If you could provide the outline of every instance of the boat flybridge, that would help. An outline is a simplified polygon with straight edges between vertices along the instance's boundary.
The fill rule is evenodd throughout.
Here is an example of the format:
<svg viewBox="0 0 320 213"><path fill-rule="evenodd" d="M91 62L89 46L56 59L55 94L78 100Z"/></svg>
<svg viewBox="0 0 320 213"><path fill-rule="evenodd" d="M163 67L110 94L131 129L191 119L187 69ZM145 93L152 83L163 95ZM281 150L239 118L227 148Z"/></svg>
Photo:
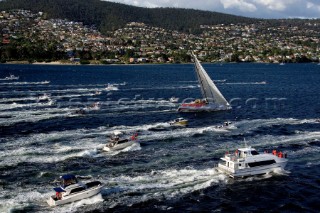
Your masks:
<svg viewBox="0 0 320 213"><path fill-rule="evenodd" d="M228 174L231 178L250 176L270 173L271 172L277 169L281 169L283 170L287 163L287 154L273 150L272 153L261 153L257 152L254 148L248 147L244 147L246 148L241 148L237 149L234 153L226 153L224 157L221 158L222 162L218 163L218 170Z"/></svg>
<svg viewBox="0 0 320 213"><path fill-rule="evenodd" d="M175 120L169 122L170 126L179 127L186 127L188 124L188 120L181 117L180 118L174 119Z"/></svg>
<svg viewBox="0 0 320 213"><path fill-rule="evenodd" d="M91 197L101 192L103 185L100 181L94 181L86 183L79 182L76 177L76 176L71 174L67 174L60 177L60 181L61 183L60 187L53 188L56 193L57 194L50 196L50 197L47 201L50 207L51 206L55 206L62 205L68 203Z"/></svg>

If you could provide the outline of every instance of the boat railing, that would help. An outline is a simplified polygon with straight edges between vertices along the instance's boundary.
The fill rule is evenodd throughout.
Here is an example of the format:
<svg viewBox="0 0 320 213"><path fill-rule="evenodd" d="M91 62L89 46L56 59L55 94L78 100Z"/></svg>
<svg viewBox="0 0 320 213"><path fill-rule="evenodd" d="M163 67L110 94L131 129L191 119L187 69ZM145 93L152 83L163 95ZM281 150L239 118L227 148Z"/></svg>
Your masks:
<svg viewBox="0 0 320 213"><path fill-rule="evenodd" d="M225 156L226 159L232 161L236 161L240 159L241 159L241 158L238 153L226 153Z"/></svg>
<svg viewBox="0 0 320 213"><path fill-rule="evenodd" d="M280 158L287 158L287 153L280 151L274 150L273 149L271 153L268 152L270 151L267 150L263 153L268 153L274 155Z"/></svg>

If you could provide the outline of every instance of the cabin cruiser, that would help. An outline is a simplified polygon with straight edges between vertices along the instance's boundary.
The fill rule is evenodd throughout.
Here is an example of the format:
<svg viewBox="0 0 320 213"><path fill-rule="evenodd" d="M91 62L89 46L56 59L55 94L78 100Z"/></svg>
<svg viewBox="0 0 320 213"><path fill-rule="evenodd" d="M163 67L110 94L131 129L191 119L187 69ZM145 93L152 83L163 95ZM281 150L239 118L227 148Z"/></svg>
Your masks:
<svg viewBox="0 0 320 213"><path fill-rule="evenodd" d="M180 127L184 127L188 125L188 120L185 119L181 117L180 118L174 119L175 120L169 122L170 126Z"/></svg>
<svg viewBox="0 0 320 213"><path fill-rule="evenodd" d="M110 138L106 145L104 146L103 151L110 152L108 151L112 151L121 150L130 146L134 144L139 143L137 140L137 136L139 135L135 134L133 135L128 138L120 138L120 137L122 134L122 132L118 131L114 131L113 135Z"/></svg>
<svg viewBox="0 0 320 213"><path fill-rule="evenodd" d="M118 90L118 87L117 87L112 84L108 83L107 87L105 88L107 91L111 91Z"/></svg>
<svg viewBox="0 0 320 213"><path fill-rule="evenodd" d="M287 163L287 153L278 152L274 150L270 153L266 152L261 154L253 148L249 147L244 147L246 148L241 148L237 149L234 153L226 153L224 157L221 158L222 162L218 163L218 170L219 170L227 174L233 178L264 174L271 172L277 169L284 169Z"/></svg>
<svg viewBox="0 0 320 213"><path fill-rule="evenodd" d="M19 78L19 76L15 76L12 74L10 74L10 76L5 77L5 80L18 80Z"/></svg>
<svg viewBox="0 0 320 213"><path fill-rule="evenodd" d="M67 174L60 177L60 183L61 183L60 187L53 188L56 193L57 194L50 196L50 197L47 201L50 207L51 206L56 206L61 205L72 202L91 197L101 192L103 185L100 181L94 181L86 183L79 182L74 174Z"/></svg>

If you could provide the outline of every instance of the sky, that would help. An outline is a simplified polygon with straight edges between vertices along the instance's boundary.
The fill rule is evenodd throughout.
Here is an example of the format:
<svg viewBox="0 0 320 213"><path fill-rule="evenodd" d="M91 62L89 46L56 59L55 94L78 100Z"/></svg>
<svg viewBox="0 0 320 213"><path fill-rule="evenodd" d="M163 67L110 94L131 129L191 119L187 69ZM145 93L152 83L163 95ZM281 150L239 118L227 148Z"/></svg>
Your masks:
<svg viewBox="0 0 320 213"><path fill-rule="evenodd" d="M210 11L218 12L248 17L261 18L320 18L320 0L104 0L106 1L117 2L135 6L152 8L159 7L189 8Z"/></svg>

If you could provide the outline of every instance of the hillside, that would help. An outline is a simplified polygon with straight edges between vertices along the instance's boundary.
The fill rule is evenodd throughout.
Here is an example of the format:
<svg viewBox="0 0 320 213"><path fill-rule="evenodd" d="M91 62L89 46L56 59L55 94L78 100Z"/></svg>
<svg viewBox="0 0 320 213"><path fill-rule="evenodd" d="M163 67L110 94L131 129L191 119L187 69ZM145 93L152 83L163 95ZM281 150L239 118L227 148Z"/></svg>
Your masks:
<svg viewBox="0 0 320 213"><path fill-rule="evenodd" d="M91 25L95 25L103 33L123 27L127 22L142 22L152 26L156 26L171 30L177 30L182 32L197 33L200 31L200 25L228 24L233 23L254 23L258 21L257 19L248 18L214 12L203 11L190 9L162 8L155 8L151 9L131 6L123 4L109 2L97 0L13 0L0 1L0 10L23 9L29 10L35 12L41 11L45 13L48 18L57 18L83 22L84 24Z"/></svg>

